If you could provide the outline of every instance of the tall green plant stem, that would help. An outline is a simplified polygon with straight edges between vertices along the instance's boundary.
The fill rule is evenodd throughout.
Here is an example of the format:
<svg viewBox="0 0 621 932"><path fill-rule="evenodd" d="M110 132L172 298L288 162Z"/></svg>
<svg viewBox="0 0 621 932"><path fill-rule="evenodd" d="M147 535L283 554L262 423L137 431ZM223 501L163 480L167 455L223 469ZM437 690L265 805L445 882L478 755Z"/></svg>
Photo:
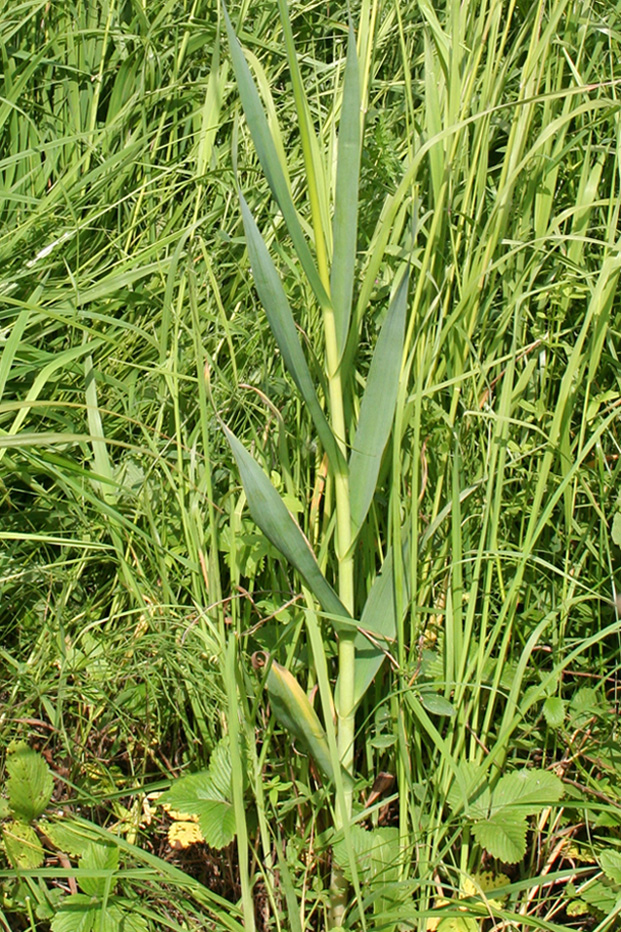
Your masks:
<svg viewBox="0 0 621 932"><path fill-rule="evenodd" d="M337 795L335 809L335 827L337 831L350 821L352 810L355 715L354 706L355 632L345 628L339 633L338 650L339 680L335 702L337 717L337 748L340 762L345 772L342 801ZM336 554L338 566L338 585L340 600L353 617L354 611L354 584L349 480L347 468L337 463L334 467L334 478L336 517ZM344 412L342 378L333 308L327 305L323 310L325 345L331 421L337 443L343 455L342 462L347 463L347 438ZM336 928L342 925L347 899L348 883L341 869L333 864L331 883L330 928Z"/></svg>
<svg viewBox="0 0 621 932"><path fill-rule="evenodd" d="M353 788L352 783L354 748L354 694L355 630L341 630L338 647L339 667L339 684L336 706L338 720L337 741L340 761L348 776L345 787L345 811L340 815L343 820L348 819L351 813ZM354 615L354 585L351 520L348 475L346 469L336 466L334 478L336 514L336 553L338 565L338 586L340 599L350 613ZM327 307L324 311L324 328L326 347L326 357L332 427L345 462L347 458L346 427L344 414L342 380L333 310Z"/></svg>

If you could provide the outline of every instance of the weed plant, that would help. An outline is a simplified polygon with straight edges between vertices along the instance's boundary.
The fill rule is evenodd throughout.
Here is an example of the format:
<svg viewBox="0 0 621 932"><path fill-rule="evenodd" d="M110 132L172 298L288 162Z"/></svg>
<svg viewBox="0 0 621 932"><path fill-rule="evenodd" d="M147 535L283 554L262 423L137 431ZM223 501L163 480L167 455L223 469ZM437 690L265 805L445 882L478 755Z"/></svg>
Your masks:
<svg viewBox="0 0 621 932"><path fill-rule="evenodd" d="M0 341L0 744L3 768L0 926L7 930L364 930L614 929L621 901L621 775L617 726L619 506L619 157L620 7L600 0L489 0L230 3L227 9L205 0L164 4L27 0L4 6L0 18Z"/></svg>

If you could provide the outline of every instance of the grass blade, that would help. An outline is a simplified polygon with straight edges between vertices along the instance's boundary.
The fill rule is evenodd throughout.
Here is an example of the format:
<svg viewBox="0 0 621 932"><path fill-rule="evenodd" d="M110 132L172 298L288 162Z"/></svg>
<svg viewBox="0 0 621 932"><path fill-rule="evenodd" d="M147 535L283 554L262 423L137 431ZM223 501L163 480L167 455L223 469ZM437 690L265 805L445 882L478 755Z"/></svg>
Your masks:
<svg viewBox="0 0 621 932"><path fill-rule="evenodd" d="M403 350L409 276L405 274L390 304L387 316L379 336L371 364L350 459L350 500L352 524L355 532L360 528L372 501L383 454L390 433L397 396Z"/></svg>
<svg viewBox="0 0 621 932"><path fill-rule="evenodd" d="M269 480L255 461L231 431L223 425L224 432L230 445L238 467L253 519L273 544L299 572L325 611L336 618L340 616L348 617L348 612L322 573L307 540Z"/></svg>
<svg viewBox="0 0 621 932"><path fill-rule="evenodd" d="M331 272L331 295L334 312L338 355L340 361L346 344L350 321L357 239L358 193L360 165L360 101L358 63L353 29L350 23L338 144L336 188L333 227L334 250Z"/></svg>
<svg viewBox="0 0 621 932"><path fill-rule="evenodd" d="M314 384L299 341L292 312L278 274L244 197L240 193L240 200L249 256L256 287L271 328L284 360L302 396L307 404L322 443L334 468L345 468L342 456L316 394Z"/></svg>
<svg viewBox="0 0 621 932"><path fill-rule="evenodd" d="M225 6L223 5L225 20L232 60L241 101L258 156L273 194L281 210L301 264L318 301L322 307L330 303L302 230L296 211L260 99L240 44L235 34Z"/></svg>
<svg viewBox="0 0 621 932"><path fill-rule="evenodd" d="M116 500L114 477L106 443L97 396L96 375L92 362L92 357L88 356L85 360L84 365L86 380L86 388L85 392L87 407L87 416L91 438L95 471L100 478L93 483L108 504L113 504Z"/></svg>

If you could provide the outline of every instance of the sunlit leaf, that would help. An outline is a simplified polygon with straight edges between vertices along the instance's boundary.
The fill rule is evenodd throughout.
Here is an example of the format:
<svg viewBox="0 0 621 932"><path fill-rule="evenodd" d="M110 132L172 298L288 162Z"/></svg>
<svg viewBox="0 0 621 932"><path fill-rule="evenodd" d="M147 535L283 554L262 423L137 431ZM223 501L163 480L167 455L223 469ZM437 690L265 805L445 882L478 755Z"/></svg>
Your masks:
<svg viewBox="0 0 621 932"><path fill-rule="evenodd" d="M493 791L492 802L492 813L513 806L519 807L520 815L534 814L540 811L542 807L559 801L563 794L563 785L560 779L549 771L539 770L521 770L506 775L502 777Z"/></svg>
<svg viewBox="0 0 621 932"><path fill-rule="evenodd" d="M333 230L334 247L331 274L331 295L335 318L336 341L339 361L342 356L348 336L351 312L357 240L358 189L360 169L360 100L358 66L355 38L351 24L349 29L338 144L336 185Z"/></svg>
<svg viewBox="0 0 621 932"><path fill-rule="evenodd" d="M248 251L256 287L272 331L286 365L308 408L320 439L334 469L346 469L343 457L336 443L334 436L318 400L313 380L301 347L292 312L276 269L244 198L240 193L240 201Z"/></svg>
<svg viewBox="0 0 621 932"><path fill-rule="evenodd" d="M17 821L10 821L2 826L2 838L8 858L14 867L22 869L33 869L39 867L44 862L44 853L42 845L34 828L28 824Z"/></svg>
<svg viewBox="0 0 621 932"><path fill-rule="evenodd" d="M103 896L109 884L109 871L118 871L119 863L119 849L116 845L96 842L91 842L79 861L79 867L85 870L107 872L101 876L85 876L79 877L80 886L84 893L94 896Z"/></svg>
<svg viewBox="0 0 621 932"><path fill-rule="evenodd" d="M268 538L302 576L326 612L336 617L349 618L349 614L322 573L306 538L263 471L231 431L223 427L237 464L252 517Z"/></svg>
<svg viewBox="0 0 621 932"><path fill-rule="evenodd" d="M506 863L516 863L523 857L526 851L526 838L527 826L525 818L521 818L517 815L510 817L504 812L483 820L474 823L472 830L477 842L494 857Z"/></svg>
<svg viewBox="0 0 621 932"><path fill-rule="evenodd" d="M42 756L23 743L19 743L7 756L6 767L9 777L7 781L7 791L10 809L22 821L29 822L37 818L45 809L50 802L54 786L53 776Z"/></svg>
<svg viewBox="0 0 621 932"><path fill-rule="evenodd" d="M350 458L350 496L351 518L354 529L358 532L367 513L374 495L382 458L391 431L398 390L403 351L409 277L405 273L392 299L374 351L368 375Z"/></svg>
<svg viewBox="0 0 621 932"><path fill-rule="evenodd" d="M309 752L322 771L329 779L333 781L333 770L326 733L306 694L291 672L272 660L267 678L267 688L273 712L278 720L301 746Z"/></svg>

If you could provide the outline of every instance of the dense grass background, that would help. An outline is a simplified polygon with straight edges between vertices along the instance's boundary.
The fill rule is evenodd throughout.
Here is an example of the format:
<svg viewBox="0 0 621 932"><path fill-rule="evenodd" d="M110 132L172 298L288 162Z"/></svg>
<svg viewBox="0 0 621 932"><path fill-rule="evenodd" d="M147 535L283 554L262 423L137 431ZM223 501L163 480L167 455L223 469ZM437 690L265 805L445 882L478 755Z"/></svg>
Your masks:
<svg viewBox="0 0 621 932"><path fill-rule="evenodd" d="M243 118L217 3L74 3L62 0L6 5L0 18L3 87L0 93L0 580L0 747L23 737L43 752L58 778L56 800L123 838L126 862L138 872L120 883L150 929L227 928L227 909L209 891L237 904L240 880L236 848L170 850L163 813L146 825L143 797L183 771L201 770L230 724L224 649L233 632L239 643L237 687L248 758L245 805L258 929L323 929L330 865L329 794L272 717L249 656L270 650L310 691L315 681L296 578L252 521L218 417L232 427L284 493L330 577L333 489L323 487L322 452L282 363L252 286L234 183L236 174L283 276L309 358L322 353L319 316L289 244ZM461 912L443 921L442 932L470 932L502 920L517 928L613 928L621 878L601 873L601 851L618 851L621 801L617 722L619 509L619 106L621 5L599 1L379 2L352 6L368 93L360 186L359 271L356 288L363 348L351 362L362 385L400 262L413 262L406 345L394 431L357 558L356 588L360 601L392 542L407 534L407 594L392 667L386 663L357 716L356 799L362 802L380 771L397 778L370 820L396 832L345 918L351 929L428 928L430 908L475 891L465 882L483 868L501 877L504 893L486 921ZM462 814L447 805L456 765L468 760L487 768L492 783L502 771L537 765L565 780L565 805L546 809L532 822L527 855L509 868L482 851ZM312 241L296 112L275 2L257 0L230 8L289 173L296 204ZM347 6L332 2L292 4L290 16L328 183L332 184L340 83L347 36ZM50 873L14 885L8 863L0 919L6 929L49 929L49 907L64 882ZM328 669L335 676L333 651L326 637Z"/></svg>

